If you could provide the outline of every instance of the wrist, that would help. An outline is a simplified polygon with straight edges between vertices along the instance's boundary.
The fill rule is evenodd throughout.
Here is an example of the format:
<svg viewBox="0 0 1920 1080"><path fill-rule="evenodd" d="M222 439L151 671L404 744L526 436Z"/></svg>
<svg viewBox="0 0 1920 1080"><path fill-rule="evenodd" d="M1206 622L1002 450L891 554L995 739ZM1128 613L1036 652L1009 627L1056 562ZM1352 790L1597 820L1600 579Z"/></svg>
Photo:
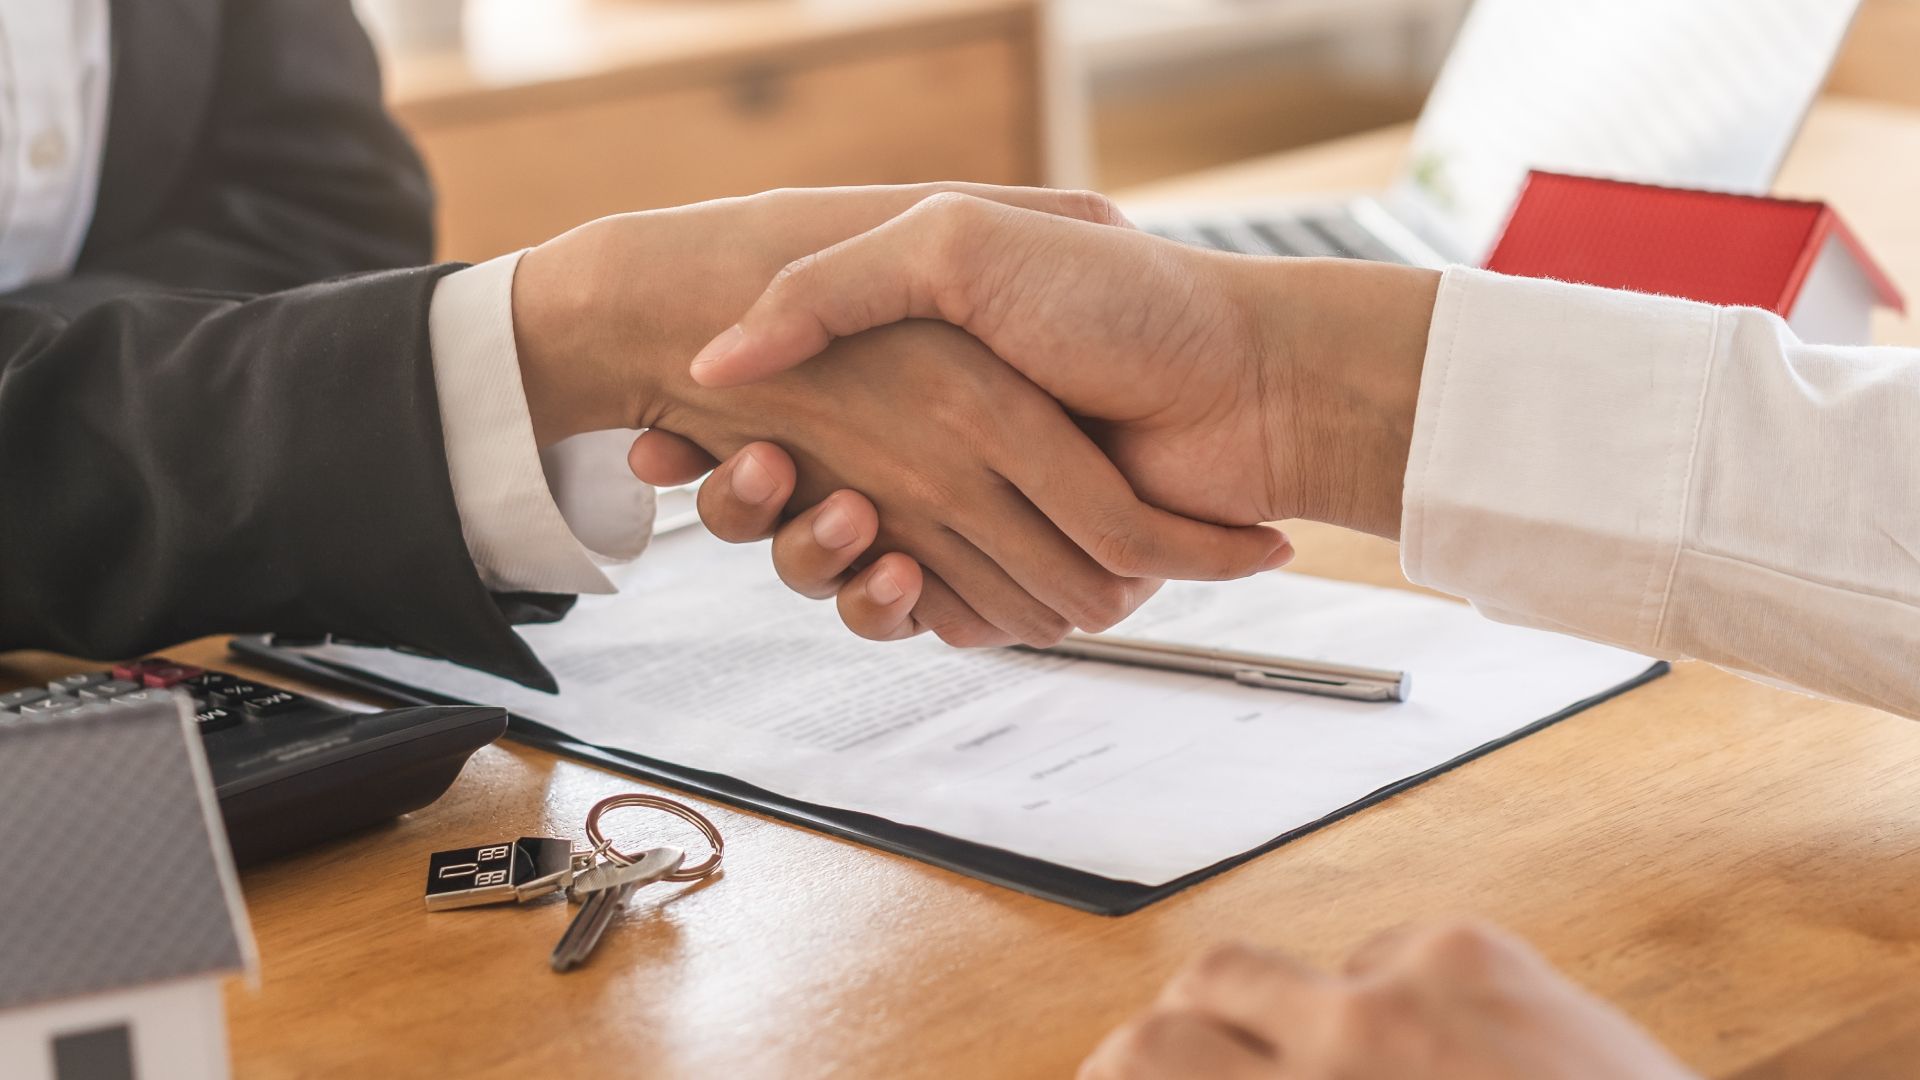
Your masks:
<svg viewBox="0 0 1920 1080"><path fill-rule="evenodd" d="M512 291L512 323L524 390L537 444L543 447L584 432L649 426L660 392L666 350L655 345L644 300L632 296L624 304L606 295L606 277L592 251L597 238L585 227L525 252L516 268Z"/></svg>
<svg viewBox="0 0 1920 1080"><path fill-rule="evenodd" d="M1257 314L1253 362L1261 368L1259 384L1269 488L1267 499L1273 518L1302 517L1398 539L1404 480L1431 318L1440 276L1433 270L1344 260L1249 260L1251 287L1246 300Z"/></svg>

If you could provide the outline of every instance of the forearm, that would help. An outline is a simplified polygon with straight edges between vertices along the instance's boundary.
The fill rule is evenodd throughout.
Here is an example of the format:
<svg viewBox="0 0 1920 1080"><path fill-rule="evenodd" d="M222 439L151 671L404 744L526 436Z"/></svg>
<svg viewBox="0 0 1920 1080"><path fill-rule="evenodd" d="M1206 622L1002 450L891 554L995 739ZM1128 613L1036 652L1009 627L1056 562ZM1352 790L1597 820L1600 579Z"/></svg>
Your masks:
<svg viewBox="0 0 1920 1080"><path fill-rule="evenodd" d="M1325 366L1360 375L1325 393L1322 403L1354 414L1362 462L1309 465L1338 480L1372 484L1348 519L1365 527L1398 519L1405 569L1414 581L1465 597L1496 618L1572 633L1667 657L1689 657L1907 715L1920 715L1920 695L1908 662L1920 649L1920 461L1907 447L1920 418L1920 353L1805 346L1768 313L1455 270L1448 275L1429 318L1418 314L1425 290L1396 271L1374 271L1385 299L1345 281L1336 289L1309 289L1333 324L1317 332L1341 349ZM1415 325L1426 338L1416 351L1405 340ZM1396 358L1382 370L1367 369L1379 355ZM1410 372L1418 407L1405 402Z"/></svg>

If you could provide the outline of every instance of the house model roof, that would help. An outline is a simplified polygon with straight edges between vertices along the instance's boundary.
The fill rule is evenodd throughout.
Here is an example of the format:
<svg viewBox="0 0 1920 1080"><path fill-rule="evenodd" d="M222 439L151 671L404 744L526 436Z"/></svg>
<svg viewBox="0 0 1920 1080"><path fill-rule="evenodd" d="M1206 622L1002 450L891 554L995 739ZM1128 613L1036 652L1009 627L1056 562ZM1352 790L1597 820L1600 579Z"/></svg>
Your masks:
<svg viewBox="0 0 1920 1080"><path fill-rule="evenodd" d="M179 709L165 702L140 706L106 704L0 724L0 944L0 1008L247 968L253 955L236 884L197 740Z"/></svg>
<svg viewBox="0 0 1920 1080"><path fill-rule="evenodd" d="M1823 203L1685 189L1536 171L1530 173L1504 232L1487 261L1487 270L1680 297L1721 305L1756 306L1787 315L1828 239L1836 237L1870 280L1879 304L1904 311L1900 293L1830 206Z"/></svg>

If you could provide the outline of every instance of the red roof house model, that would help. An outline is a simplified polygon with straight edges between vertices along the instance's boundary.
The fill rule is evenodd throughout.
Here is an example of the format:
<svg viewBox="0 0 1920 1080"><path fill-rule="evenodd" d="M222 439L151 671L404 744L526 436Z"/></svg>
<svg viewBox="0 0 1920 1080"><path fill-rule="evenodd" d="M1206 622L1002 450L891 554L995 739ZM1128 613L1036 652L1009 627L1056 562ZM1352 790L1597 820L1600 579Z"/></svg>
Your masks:
<svg viewBox="0 0 1920 1080"><path fill-rule="evenodd" d="M1904 311L1900 294L1835 212L1822 203L1691 190L1535 171L1530 174L1504 231L1486 263L1487 270L1686 298L1712 304L1762 307L1785 317L1804 341L1832 344L1864 344L1868 340L1870 311L1877 304Z"/></svg>

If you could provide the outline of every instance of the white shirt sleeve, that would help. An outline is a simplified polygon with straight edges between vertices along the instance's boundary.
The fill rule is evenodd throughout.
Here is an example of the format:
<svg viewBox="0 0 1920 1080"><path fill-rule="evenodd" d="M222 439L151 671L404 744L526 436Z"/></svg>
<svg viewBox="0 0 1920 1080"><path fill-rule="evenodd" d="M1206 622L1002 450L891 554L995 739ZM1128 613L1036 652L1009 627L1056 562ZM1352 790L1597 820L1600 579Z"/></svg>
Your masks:
<svg viewBox="0 0 1920 1080"><path fill-rule="evenodd" d="M1771 681L1920 718L1920 448L1920 350L1806 346L1775 315L1455 268L1442 280L1429 339L1406 478L1402 531L1404 569L1412 580L1466 598L1495 619L1567 632L1663 657L1702 659Z"/></svg>
<svg viewBox="0 0 1920 1080"><path fill-rule="evenodd" d="M640 556L652 534L654 493L625 467L625 451L633 432L598 432L569 439L541 452L536 445L518 362L511 316L511 290L519 252L449 274L437 284L429 312L430 346L452 489L466 544L482 580L491 590L602 594L616 591L599 566Z"/></svg>

